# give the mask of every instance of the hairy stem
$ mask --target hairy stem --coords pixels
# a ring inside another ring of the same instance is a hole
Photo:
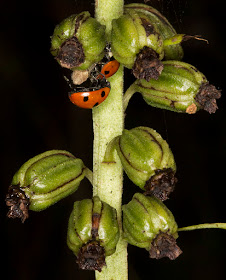
[[[95,0],[95,15],[97,20],[102,24],[106,26],[106,32],[108,40],[111,29],[111,24],[113,19],[117,19],[121,14],[122,16],[124,4],[124,0],[110,0],[112,1],[106,0]]]
[[[121,228],[121,210],[123,181],[123,175],[122,166],[116,154],[115,157],[115,162],[108,163],[103,161],[107,145],[114,137],[122,134],[124,123],[124,118],[123,103],[122,99],[123,95],[123,68],[121,65],[116,74],[109,79],[111,86],[111,90],[107,99],[99,106],[93,109],[93,127],[94,131],[93,164],[93,195],[98,195],[100,199],[111,205],[116,209],[120,227]],[[106,258],[106,267],[103,268],[102,272],[96,272],[96,279],[101,280],[128,280],[127,253],[127,244],[121,237],[114,254]],[[117,18],[123,13],[123,0],[114,0],[110,1],[104,0],[96,0],[95,8],[97,20],[102,24],[106,25],[106,33],[108,39],[111,28],[111,23],[112,19]]]

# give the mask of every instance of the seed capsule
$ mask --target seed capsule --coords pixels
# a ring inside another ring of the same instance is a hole
[[[17,218],[15,217],[21,218],[23,223],[28,217],[28,210],[41,211],[52,205],[63,198],[69,195],[77,190],[81,180],[85,177],[85,167],[81,159],[76,158],[69,152],[62,150],[52,150],[35,156],[22,165],[22,167],[18,170],[14,176],[6,198],[6,203],[10,208],[8,213],[8,217]]]
[[[130,3],[132,4],[125,5],[125,10],[134,10],[137,12],[142,13],[149,17],[150,20],[153,25],[157,26],[158,29],[161,36],[164,41],[175,36],[177,34],[175,30],[171,24],[169,22],[159,11],[148,5],[137,3]],[[166,47],[164,44],[164,56],[166,60],[181,60],[183,57],[183,50],[180,44],[176,44],[168,44]],[[180,43],[183,40],[181,39]]]
[[[176,243],[176,239],[178,236],[177,230],[178,228],[176,223],[174,217],[168,208],[159,200],[153,196],[146,196],[140,193],[136,193],[128,204],[122,207],[123,213],[123,235],[127,242],[137,247],[144,248],[149,251],[150,258],[154,258],[159,259],[164,257],[168,257],[172,260],[176,259],[182,252]]]
[[[161,135],[151,128],[145,127],[139,127],[129,130],[124,129],[122,135],[115,140],[115,146],[123,167],[131,181],[149,194],[157,196],[160,200],[166,200],[170,194],[174,189],[177,179],[175,178],[176,166],[173,155],[166,141],[162,139]]]
[[[140,92],[148,105],[177,112],[185,112],[191,114],[196,113],[196,110],[203,109],[210,113],[215,113],[217,109],[216,99],[221,98],[221,92],[212,85],[210,85],[205,76],[193,66],[187,63],[176,61],[163,61],[164,69],[161,74],[161,75],[157,81],[152,79],[148,82],[144,80],[137,80],[134,85],[135,91]]]
[[[105,37],[105,27],[102,25],[95,19],[90,16],[89,12],[83,12],[79,14],[71,16],[62,21],[55,29],[53,35],[51,39],[51,52],[61,66],[69,69],[76,70],[74,69],[84,70],[88,69],[91,65],[99,61],[103,58],[104,54],[104,50],[106,42]]]
[[[105,257],[111,255],[115,252],[117,243],[119,238],[119,228],[117,218],[116,210],[106,203],[101,201],[96,195],[93,199],[85,199],[81,201],[77,201],[74,203],[74,207],[69,219],[67,241],[68,246],[73,252],[76,255],[78,264],[81,269],[101,271],[104,265],[106,265],[105,261]]]
[[[136,9],[125,9],[123,15],[119,18],[112,21],[111,44],[111,48],[113,55],[118,62],[121,63],[128,68],[132,69],[134,76],[139,79],[143,78],[149,80],[152,78],[157,79],[163,68],[162,64],[160,61],[164,55],[163,45],[163,41],[156,24],[155,25],[151,22],[149,16],[145,14],[135,10]]]

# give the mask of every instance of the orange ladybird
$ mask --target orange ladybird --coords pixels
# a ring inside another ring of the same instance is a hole
[[[103,66],[101,70],[101,74],[105,76],[105,78],[108,78],[115,74],[119,68],[120,64],[117,60],[112,60],[110,61]]]
[[[91,109],[96,106],[97,106],[103,102],[107,97],[108,96],[110,91],[110,87],[109,87],[105,86],[107,87],[102,88],[92,91],[75,92],[69,93],[69,98],[71,102],[79,107],[87,109]]]

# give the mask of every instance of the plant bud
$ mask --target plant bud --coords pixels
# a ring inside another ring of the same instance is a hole
[[[126,205],[122,206],[123,214],[123,235],[127,242],[137,247],[144,248],[149,251],[150,258],[154,258],[159,259],[165,257],[167,257],[172,260],[176,259],[182,252],[176,243],[176,239],[178,236],[177,230],[178,228],[173,215],[167,207],[159,200],[153,196],[146,196],[137,192],[133,197],[131,201]]]
[[[16,173],[13,178],[6,197],[6,203],[10,208],[7,216],[13,218],[19,217],[24,222],[28,216],[28,210],[41,211],[52,205],[63,198],[69,195],[77,190],[81,180],[85,177],[85,167],[81,159],[76,158],[69,152],[62,150],[51,150],[33,157],[25,163],[22,166]]]
[[[105,261],[105,257],[111,255],[115,252],[119,237],[119,229],[116,210],[106,203],[101,201],[96,195],[93,199],[85,199],[81,201],[77,201],[74,203],[74,207],[69,219],[67,241],[68,246],[73,252],[76,255],[78,264],[81,269],[101,271],[104,265],[106,265]]]
[[[176,61],[163,61],[164,68],[161,75],[157,81],[152,79],[148,82],[144,80],[136,80],[134,86],[136,91],[141,93],[146,103],[152,106],[177,112],[185,112],[191,114],[196,113],[196,110],[203,109],[210,113],[215,113],[217,109],[216,99],[221,98],[221,92],[212,85],[210,85],[205,76],[193,66],[187,63]]]
[[[125,9],[124,14],[117,19],[112,20],[111,45],[111,49],[114,57],[117,61],[133,71],[134,76],[139,79],[145,78],[143,79],[149,80],[152,78],[157,79],[163,68],[161,61],[164,55],[163,46],[163,41],[158,29],[157,26],[152,23],[147,15],[143,13],[138,12],[134,9]]]
[[[83,12],[77,15],[73,15],[63,20],[60,24],[56,26],[53,35],[51,39],[51,52],[61,66],[69,69],[76,70],[74,69],[84,70],[88,69],[90,66],[99,61],[103,58],[104,54],[104,50],[106,42],[105,37],[105,27],[102,25],[95,19],[90,16],[89,12]]]
[[[151,128],[145,127],[139,127],[129,130],[124,129],[122,135],[117,138],[115,146],[123,167],[130,180],[142,189],[145,190],[147,194],[154,195],[162,200],[166,200],[171,192],[173,191],[177,180],[174,176],[176,171],[176,166],[173,155],[166,141],[162,139],[161,135]]]
[[[148,5],[137,3],[130,3],[132,4],[125,5],[125,10],[134,10],[137,12],[142,13],[149,17],[150,20],[153,25],[157,26],[163,40],[165,40],[173,37],[177,34],[175,30],[171,24],[169,22],[159,11]],[[181,60],[183,57],[183,50],[180,44],[169,44],[171,45],[164,46],[164,58],[167,60]]]

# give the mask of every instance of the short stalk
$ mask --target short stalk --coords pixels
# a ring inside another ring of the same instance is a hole
[[[114,163],[115,163],[115,148],[114,148],[116,143],[118,139],[118,137],[116,137],[112,139],[108,145],[106,149],[103,161],[103,163],[109,163],[107,164]]]
[[[126,91],[123,98],[123,105],[124,111],[125,111],[131,98],[134,94],[136,92],[136,88],[134,82]]]
[[[87,179],[88,179],[92,186],[93,182],[93,173],[90,169],[86,167],[85,171],[85,175]]]
[[[111,90],[107,99],[99,106],[93,109],[93,123],[94,135],[93,158],[93,195],[97,195],[104,201],[116,209],[120,227],[122,230],[121,215],[122,194],[123,186],[123,173],[121,164],[117,156],[115,157],[115,161],[111,163],[103,161],[106,149],[111,140],[121,134],[124,126],[123,93],[123,68],[121,65],[119,69],[109,80],[111,85]],[[127,244],[121,236],[117,245],[116,251],[113,255],[106,257],[106,267],[103,268],[102,272],[96,272],[96,279],[101,280],[128,280],[127,251]],[[108,39],[111,28],[111,23],[114,18],[118,18],[122,13],[124,4],[123,0],[114,0],[110,1],[102,0],[96,0],[96,19],[102,24],[106,25],[106,33]]]

